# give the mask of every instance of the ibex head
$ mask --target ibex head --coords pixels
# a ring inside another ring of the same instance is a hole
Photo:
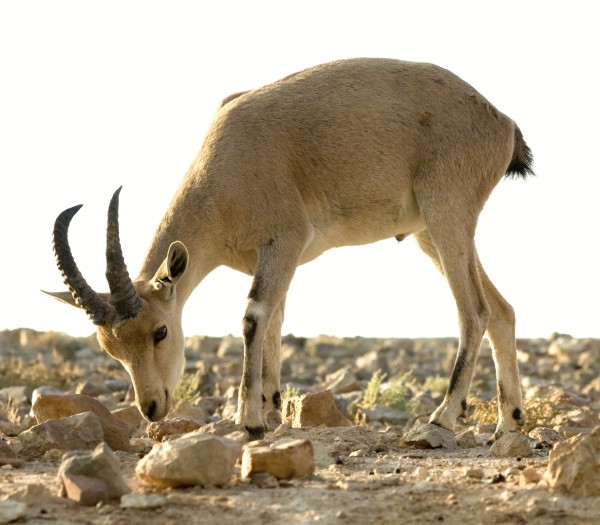
[[[144,417],[151,421],[161,420],[170,409],[173,392],[183,365],[184,338],[181,323],[181,309],[176,300],[177,283],[186,270],[188,259],[187,248],[180,242],[176,241],[171,244],[164,260],[150,281],[131,281],[124,261],[119,237],[118,208],[119,188],[112,197],[109,207],[108,216],[106,257],[107,261],[106,277],[111,291],[107,294],[96,293],[85,280],[76,265],[68,241],[68,226],[81,205],[64,210],[56,220],[53,232],[53,246],[58,267],[70,291],[48,294],[62,301],[85,310],[90,319],[97,327],[98,342],[104,350],[123,364],[132,379],[138,408]]]

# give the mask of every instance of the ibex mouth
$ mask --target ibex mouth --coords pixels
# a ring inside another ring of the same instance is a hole
[[[139,409],[142,414],[148,421],[153,422],[160,421],[166,416],[170,409],[171,401],[169,391],[164,389],[164,399],[152,399],[148,402],[144,404],[140,403],[139,405]]]

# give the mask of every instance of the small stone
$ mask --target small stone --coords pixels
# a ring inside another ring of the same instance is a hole
[[[528,436],[533,439],[539,441],[541,445],[550,446],[562,440],[562,439],[559,433],[555,430],[551,428],[545,427],[536,427],[529,432]]]
[[[85,380],[81,382],[76,386],[75,393],[84,395],[92,397],[97,397],[106,394],[110,394],[110,389],[106,386],[106,382],[105,378],[100,375],[94,375],[89,377]]]
[[[87,476],[67,473],[62,474],[62,481],[66,492],[67,498],[77,502],[82,505],[89,506],[93,506],[100,502],[104,502],[108,501],[108,488],[105,482],[100,479]]]
[[[404,438],[405,443],[416,448],[425,449],[444,448],[450,450],[456,450],[457,446],[456,440],[452,431],[443,428],[437,425],[431,424],[424,424],[412,428]]]
[[[225,435],[224,437],[231,440],[235,441],[243,445],[249,442],[249,435],[247,431],[243,430],[237,430],[235,431]]]
[[[26,517],[27,510],[27,506],[25,503],[18,501],[8,500],[6,501],[0,501],[0,524],[4,524],[13,522],[22,518]]]
[[[241,476],[245,478],[250,477],[259,472],[267,472],[279,479],[305,478],[311,476],[315,468],[313,448],[311,442],[304,439],[284,440],[275,443],[268,447],[246,447],[242,456]]]
[[[402,427],[412,418],[411,414],[405,411],[398,410],[384,405],[378,405],[373,408],[358,408],[354,420],[358,426],[367,426],[377,422],[387,425]]]
[[[150,423],[147,428],[148,436],[155,441],[161,442],[173,435],[185,434],[199,429],[201,425],[192,419],[179,417],[179,418],[158,421]]]
[[[352,372],[350,366],[347,366],[333,373],[326,376],[326,384],[328,389],[335,394],[339,394],[357,391],[361,389],[360,383]]]
[[[267,472],[259,472],[252,475],[250,479],[252,484],[257,486],[260,488],[270,489],[271,488],[278,488],[279,484],[276,478],[271,474]]]
[[[0,456],[0,466],[10,465],[13,468],[20,468],[24,465],[24,461],[21,459],[13,457],[6,457]]]
[[[45,502],[49,502],[53,501],[54,497],[49,491],[47,487],[39,483],[15,483],[7,492],[6,489],[6,484],[3,489],[8,493],[2,496],[5,497],[8,495],[9,499],[22,502],[28,505],[39,505]]]
[[[519,481],[520,485],[525,485],[533,483],[537,483],[542,480],[542,475],[534,469],[530,468],[526,468],[520,472]]]
[[[0,401],[15,406],[23,405],[24,404],[28,404],[31,397],[32,391],[31,387],[25,386],[11,386],[0,389]]]
[[[239,431],[246,432],[244,427],[235,423],[234,421],[226,419],[221,419],[221,420],[202,426],[199,430],[199,432],[221,436],[225,436],[233,432]]]
[[[533,455],[533,452],[529,443],[529,439],[519,431],[500,432],[500,437],[493,443],[490,449],[490,455],[497,457],[529,457]]]
[[[66,456],[59,468],[57,476],[60,482],[64,484],[64,490],[61,488],[59,495],[64,495],[66,490],[68,495],[66,476],[80,476],[93,479],[101,480],[106,487],[107,493],[107,498],[114,499],[118,498],[131,491],[121,475],[119,460],[106,443],[101,443],[91,452],[78,451]]]
[[[142,459],[136,467],[136,474],[142,481],[161,488],[191,486],[197,485],[206,486],[224,486],[229,482],[236,462],[240,454],[241,448],[240,443],[217,436],[198,432],[189,433],[177,438],[155,445],[151,452]]]
[[[120,504],[120,508],[125,509],[151,510],[163,507],[167,504],[167,500],[165,497],[158,494],[150,494],[130,493],[121,497]]]
[[[209,417],[205,410],[201,406],[195,405],[185,402],[180,402],[169,412],[168,419],[184,418],[193,421],[198,424],[198,428],[208,422]]]
[[[2,439],[0,439],[0,456],[4,458],[16,458],[17,456],[10,445],[5,441]]]
[[[335,403],[333,396],[330,390],[326,390],[318,393],[309,393],[289,398],[284,401],[282,413],[282,418],[284,422],[290,422],[293,428],[303,428],[324,425],[328,427],[351,426],[351,422],[341,414]]]
[[[477,446],[477,443],[474,431],[470,429],[465,431],[458,435],[456,439],[457,443],[460,448],[473,448]]]
[[[118,420],[124,423],[128,426],[130,434],[133,434],[143,423],[144,425],[146,421],[141,414],[138,408],[134,405],[129,406],[117,408],[111,411],[111,414]]]
[[[421,481],[426,479],[428,476],[428,470],[423,467],[419,466],[413,472],[413,476],[417,481]]]
[[[469,468],[465,467],[462,472],[465,477],[475,479],[482,480],[485,474],[483,469],[479,468]]]

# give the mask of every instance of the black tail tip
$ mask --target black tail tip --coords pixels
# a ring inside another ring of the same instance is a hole
[[[506,171],[506,177],[512,178],[519,177],[524,179],[530,176],[535,176],[535,173],[533,169],[533,155],[531,150],[526,143],[520,130],[517,126],[515,129],[514,146],[513,157]]]

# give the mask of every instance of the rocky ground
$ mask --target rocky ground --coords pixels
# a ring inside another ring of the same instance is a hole
[[[455,339],[386,340],[284,337],[283,356],[284,417],[272,413],[272,431],[260,442],[249,442],[246,432],[232,423],[242,362],[241,340],[234,338],[189,337],[186,342],[187,368],[178,389],[179,404],[164,422],[147,426],[134,408],[127,376],[120,365],[100,351],[94,338],[77,338],[23,329],[0,333],[0,522],[83,524],[152,524],[305,523],[344,524],[451,523],[470,524],[503,523],[576,524],[600,522],[600,341],[555,334],[548,339],[518,340],[527,422],[522,433],[508,433],[491,444],[496,416],[494,371],[490,350],[484,343],[473,382],[470,417],[458,422],[455,435],[425,424],[442,397],[455,354]]]

